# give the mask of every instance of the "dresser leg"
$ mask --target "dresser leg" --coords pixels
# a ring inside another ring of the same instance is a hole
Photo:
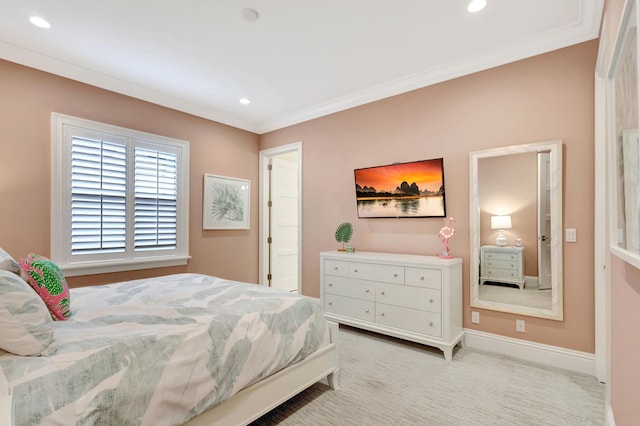
[[[449,348],[443,349],[443,351],[445,358],[446,361],[450,362],[452,361],[452,357],[453,347],[451,347]]]
[[[337,370],[327,376],[327,380],[329,387],[333,390],[338,390],[339,386],[339,370]]]

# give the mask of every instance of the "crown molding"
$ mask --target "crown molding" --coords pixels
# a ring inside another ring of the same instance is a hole
[[[581,15],[577,22],[555,31],[516,43],[506,44],[498,48],[459,61],[446,64],[392,81],[302,110],[286,115],[280,119],[266,123],[257,130],[259,134],[265,133],[369,103],[474,73],[559,49],[598,38],[604,0],[585,0],[581,8]],[[585,3],[590,3],[589,7],[585,7]]]
[[[145,87],[108,76],[98,71],[85,68],[33,51],[0,41],[0,58],[117,93],[258,134],[262,134],[383,99],[477,72],[593,39],[598,38],[604,0],[583,0],[581,8],[580,18],[575,23],[543,35],[516,43],[508,43],[498,48],[478,54],[460,61],[445,64],[335,99],[286,114],[274,120],[255,122],[243,119],[223,111],[213,109],[173,96],[161,93]]]
[[[212,109],[132,83],[112,77],[94,70],[89,69],[2,41],[0,41],[0,58],[12,62],[79,82],[151,103],[203,118],[223,124],[256,133],[259,128],[256,124],[217,110]]]

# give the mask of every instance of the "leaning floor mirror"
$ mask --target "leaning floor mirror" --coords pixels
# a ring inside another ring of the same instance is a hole
[[[611,83],[609,94],[609,129],[613,134],[609,135],[610,181],[611,187],[609,192],[612,196],[609,215],[610,219],[611,252],[637,268],[640,267],[640,141],[638,129],[639,125],[638,44],[638,13],[636,1],[626,1],[622,16],[622,24],[616,40],[608,77]]]
[[[563,320],[562,203],[562,141],[549,141],[470,152],[470,228],[471,232],[470,291],[471,306],[481,308],[557,320]]]

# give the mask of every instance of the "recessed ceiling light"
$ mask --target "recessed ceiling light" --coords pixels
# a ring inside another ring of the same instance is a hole
[[[469,12],[477,12],[485,8],[486,4],[487,4],[486,0],[471,0],[467,8]]]
[[[249,8],[245,8],[241,10],[241,14],[244,19],[245,20],[249,22],[253,22],[257,20],[259,17],[259,15],[257,11],[253,9]]]
[[[246,105],[250,104],[251,101],[247,98],[241,98],[239,101],[241,104]]]
[[[29,19],[32,24],[41,28],[49,28],[51,27],[50,23],[43,18],[37,16],[33,16],[29,18]]]

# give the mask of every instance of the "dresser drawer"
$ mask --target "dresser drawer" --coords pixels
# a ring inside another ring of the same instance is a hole
[[[405,284],[408,285],[424,287],[436,289],[442,289],[442,271],[438,269],[406,267],[405,270]]]
[[[517,270],[518,268],[518,262],[516,259],[515,261],[497,260],[490,259],[485,262],[487,268],[496,268],[512,270]]]
[[[487,250],[484,254],[485,260],[486,261],[493,260],[516,261],[518,260],[519,256],[517,253],[512,253],[496,252]]]
[[[396,328],[439,338],[442,337],[441,320],[441,316],[435,313],[378,303],[376,306],[376,319],[377,323]]]
[[[324,308],[325,312],[352,318],[373,322],[375,319],[375,311],[374,302],[355,299],[347,297],[329,294],[325,294],[324,301]]]
[[[332,294],[349,297],[371,301],[373,301],[375,297],[375,289],[374,282],[355,279],[344,277],[325,275],[324,280],[324,290],[325,294]]]
[[[492,278],[501,278],[506,279],[515,280],[519,279],[517,271],[513,270],[502,269],[494,268],[487,268],[482,274],[483,277],[488,279]]]
[[[361,263],[351,263],[349,266],[349,276],[353,278],[399,284],[404,284],[404,274],[405,268],[401,266],[384,265]]]
[[[418,310],[425,310],[437,313],[441,313],[441,292],[437,290],[411,286],[401,285],[397,285],[382,283],[376,283],[376,290],[375,297],[376,303],[384,303],[384,304],[410,308]]]
[[[328,275],[339,276],[347,277],[349,273],[349,264],[348,262],[326,259],[328,260],[324,260],[324,274]]]

